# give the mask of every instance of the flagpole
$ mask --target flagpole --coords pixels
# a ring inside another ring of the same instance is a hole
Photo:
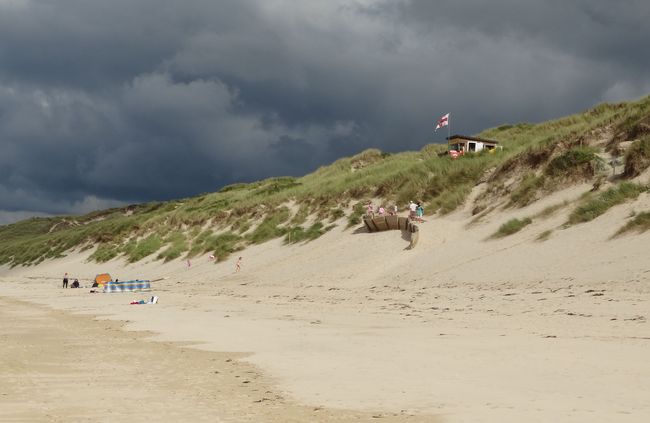
[[[451,135],[450,126],[450,114],[448,118],[447,118],[448,134],[448,144],[450,140],[450,133]]]

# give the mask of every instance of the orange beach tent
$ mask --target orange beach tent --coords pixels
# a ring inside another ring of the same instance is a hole
[[[97,283],[99,288],[102,288],[105,283],[111,281],[112,279],[109,273],[102,273],[104,274],[99,274],[95,276],[94,282]]]

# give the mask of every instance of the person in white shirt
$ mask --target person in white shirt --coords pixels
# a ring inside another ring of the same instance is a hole
[[[409,204],[409,212],[410,210],[409,216],[411,219],[415,219],[416,215],[417,206],[414,202],[410,201]]]

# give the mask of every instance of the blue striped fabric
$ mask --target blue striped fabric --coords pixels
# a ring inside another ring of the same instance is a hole
[[[133,280],[129,281],[122,281],[114,282],[112,281],[105,283],[103,292],[119,292],[142,291],[147,291],[151,289],[150,282],[149,280]]]

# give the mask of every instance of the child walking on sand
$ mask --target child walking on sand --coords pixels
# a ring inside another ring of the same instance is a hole
[[[241,270],[242,257],[239,257],[237,261],[236,260],[235,271],[238,272]]]

